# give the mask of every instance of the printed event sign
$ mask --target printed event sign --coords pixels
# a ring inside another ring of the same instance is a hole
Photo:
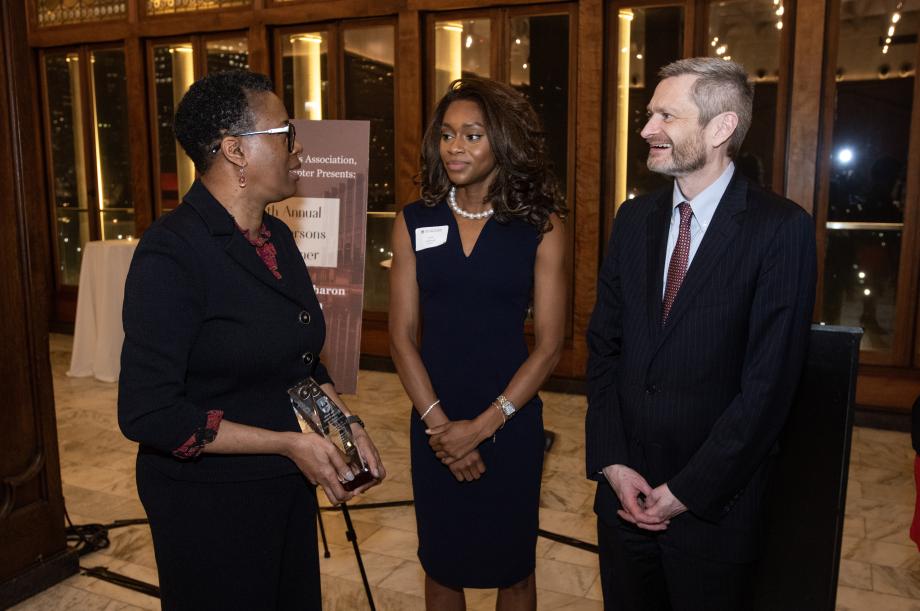
[[[303,146],[297,191],[294,197],[268,206],[267,211],[282,220],[289,226],[310,273],[319,302],[323,310],[327,331],[325,344],[321,357],[340,393],[356,393],[363,307],[367,194],[369,147],[369,121],[315,121],[294,119],[298,140]]]

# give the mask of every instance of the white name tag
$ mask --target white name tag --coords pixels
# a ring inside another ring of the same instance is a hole
[[[420,251],[429,248],[440,246],[446,242],[448,234],[448,225],[441,226],[421,227],[415,229],[415,235],[416,251]]]

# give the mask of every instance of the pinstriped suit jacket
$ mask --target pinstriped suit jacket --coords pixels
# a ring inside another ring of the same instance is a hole
[[[796,204],[752,185],[736,171],[706,232],[673,305],[667,324],[661,325],[663,268],[671,211],[671,188],[628,201],[619,210],[598,281],[597,300],[588,331],[586,455],[588,477],[599,480],[594,510],[605,523],[615,524],[620,503],[599,470],[610,464],[624,464],[639,471],[653,487],[665,483],[690,510],[672,520],[661,541],[702,556],[729,561],[749,561],[755,557],[770,458],[789,410],[804,360],[815,293],[816,267],[814,227],[811,217]]]

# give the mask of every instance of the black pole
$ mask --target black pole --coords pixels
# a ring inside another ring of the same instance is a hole
[[[371,611],[377,611],[374,603],[370,586],[358,545],[356,533],[355,533],[348,509],[346,503],[340,505],[345,522],[346,528],[346,538],[352,543],[359,570],[365,590],[369,605]]]
[[[329,550],[323,521],[319,505],[318,497],[316,498],[317,510],[317,520],[323,546],[324,552],[324,558],[330,558],[331,555]],[[317,494],[316,489],[314,489],[315,496]]]
[[[542,537],[573,547],[597,554],[599,550],[599,546],[576,538],[563,535],[542,529],[538,529],[537,534]]]
[[[350,508],[351,511],[370,509],[377,509],[402,506],[411,506],[414,504],[414,500],[398,500],[392,501],[375,502],[354,504]],[[321,511],[337,511],[339,507],[333,506],[321,507]]]

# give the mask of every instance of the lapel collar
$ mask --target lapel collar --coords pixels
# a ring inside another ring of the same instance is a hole
[[[255,249],[237,228],[234,219],[229,213],[210,193],[200,180],[196,180],[183,200],[193,207],[207,226],[210,234],[223,243],[224,248],[228,255],[238,264],[264,284],[302,306],[309,302],[291,286],[290,280],[300,269],[290,263],[291,255],[285,247],[276,227],[271,228],[272,234],[271,242],[275,247],[278,254],[278,266],[283,279],[277,280],[257,254]]]
[[[184,196],[183,201],[191,206],[203,220],[212,236],[230,236],[235,230],[235,224],[233,218],[225,208],[217,201],[200,181],[196,179],[189,190]]]
[[[276,246],[278,267],[282,277],[281,281],[277,280],[269,273],[275,283],[280,285],[279,289],[302,306],[316,302],[316,298],[309,272],[302,255],[293,239],[281,239],[281,235],[287,230],[282,221],[266,213],[265,218],[265,223],[272,233],[272,244]],[[292,280],[302,275],[306,278],[306,282],[293,282]],[[268,271],[261,259],[259,263]]]
[[[658,344],[664,341],[689,306],[696,294],[711,274],[714,265],[722,256],[741,228],[740,220],[737,216],[745,211],[747,204],[748,184],[736,167],[735,173],[720,201],[711,222],[693,259],[673,304],[666,324],[662,329]],[[663,268],[659,268],[659,272],[663,274]]]
[[[672,189],[664,189],[658,199],[653,204],[654,208],[647,217],[647,266],[648,272],[646,281],[647,297],[647,319],[651,338],[657,337],[661,330],[661,310],[663,286],[663,267],[666,255],[667,241],[672,210]]]

